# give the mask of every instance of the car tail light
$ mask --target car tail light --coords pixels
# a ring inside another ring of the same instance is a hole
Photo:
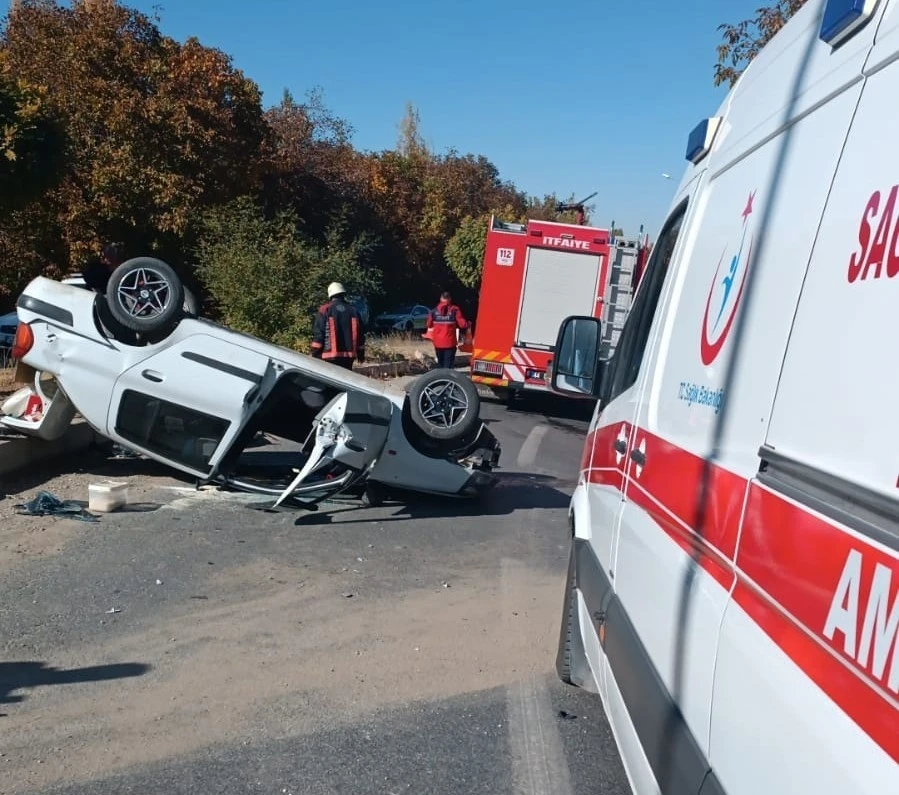
[[[11,351],[12,358],[18,360],[22,359],[30,351],[34,344],[34,335],[30,325],[19,322]]]

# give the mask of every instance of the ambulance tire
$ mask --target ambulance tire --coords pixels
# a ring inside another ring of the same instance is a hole
[[[480,427],[480,399],[476,388],[469,378],[453,370],[437,369],[424,374],[414,381],[409,391],[409,409],[412,422],[426,437],[442,444],[457,445],[473,439]],[[439,412],[440,404],[434,410],[433,401],[443,398],[443,389],[447,390],[450,403],[443,406],[449,413],[441,416]],[[463,414],[456,416],[450,410],[454,406],[464,406]]]
[[[106,291],[106,301],[111,315],[118,324],[131,332],[155,336],[165,336],[173,330],[183,315],[185,296],[183,283],[171,266],[159,259],[148,257],[138,257],[127,261],[118,266],[110,276]],[[163,293],[164,303],[162,307],[146,304],[141,314],[133,314],[138,301],[146,297],[140,289],[142,285],[136,282],[139,271],[166,288]]]
[[[584,649],[578,618],[578,603],[576,587],[576,567],[575,548],[572,542],[563,603],[563,611],[556,663],[557,675],[562,682],[592,692],[596,690]]]

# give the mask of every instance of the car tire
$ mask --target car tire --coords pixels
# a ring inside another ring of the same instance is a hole
[[[405,323],[404,330],[408,333],[414,330],[414,323],[413,325],[412,321],[408,321]]]
[[[480,425],[480,400],[476,387],[467,377],[452,370],[438,369],[424,374],[414,381],[409,391],[410,416],[416,427],[429,438],[441,442],[459,442],[473,437]]]
[[[110,277],[106,292],[106,297],[109,310],[116,322],[133,332],[156,335],[171,332],[184,313],[185,291],[183,284],[171,266],[161,260],[149,257],[138,257],[127,261],[117,267]],[[152,280],[156,293],[147,290],[144,280]]]

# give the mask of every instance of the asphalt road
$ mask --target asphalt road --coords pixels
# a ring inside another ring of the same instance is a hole
[[[566,508],[575,477],[586,425],[582,418],[547,413],[541,403],[516,411],[485,403],[482,413],[503,444],[502,481],[481,507],[432,500],[355,510],[262,512],[247,496],[195,491],[148,462],[84,458],[79,474],[22,481],[20,494],[0,503],[0,793],[252,793],[455,794],[599,795],[629,792],[598,698],[558,683],[554,670],[567,552]],[[93,523],[14,516],[10,508],[42,486],[63,497],[86,499],[86,482],[111,475],[128,479],[141,504]]]

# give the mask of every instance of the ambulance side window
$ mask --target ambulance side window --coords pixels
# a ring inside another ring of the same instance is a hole
[[[653,249],[630,312],[623,328],[620,340],[611,363],[610,386],[606,401],[610,401],[631,387],[637,380],[643,360],[654,316],[686,211],[687,205],[686,201],[675,210],[666,223]]]

